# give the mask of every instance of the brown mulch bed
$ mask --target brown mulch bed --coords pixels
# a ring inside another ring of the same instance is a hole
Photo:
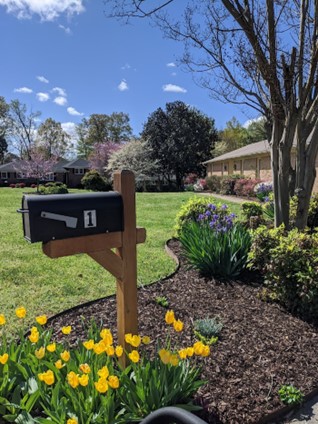
[[[196,401],[204,407],[201,417],[210,423],[256,423],[270,413],[282,407],[277,394],[279,387],[284,384],[292,384],[307,394],[318,386],[318,329],[284,311],[280,306],[261,301],[258,296],[261,289],[254,274],[245,274],[241,279],[233,281],[208,280],[201,278],[196,271],[188,271],[182,261],[180,268],[172,277],[140,289],[138,293],[139,329],[141,334],[151,336],[155,341],[166,336],[166,325],[164,321],[165,309],[154,301],[157,296],[165,296],[169,302],[169,309],[173,309],[177,317],[186,323],[181,339],[190,343],[194,341],[192,321],[196,319],[219,316],[224,325],[219,342],[213,346],[211,357],[202,359],[202,377],[209,382],[199,390]],[[72,335],[73,341],[84,336],[81,316],[88,320],[94,317],[96,321],[112,329],[116,329],[116,298],[112,296],[66,313],[51,320],[50,324],[59,338],[61,325],[73,325]],[[178,242],[172,240],[169,245],[179,257],[180,251]]]

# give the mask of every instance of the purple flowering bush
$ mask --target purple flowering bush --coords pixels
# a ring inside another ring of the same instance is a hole
[[[204,212],[199,214],[196,220],[187,221],[183,226],[180,232],[179,237],[182,246],[183,254],[191,268],[195,268],[203,275],[210,278],[213,276],[226,277],[234,277],[238,275],[245,269],[247,258],[251,244],[251,237],[249,231],[240,223],[236,221],[236,215],[229,211],[227,205],[218,206],[210,202],[207,206]]]
[[[261,182],[254,187],[254,191],[258,199],[263,202],[263,201],[267,201],[267,200],[272,192],[273,190],[273,186],[271,182]]]

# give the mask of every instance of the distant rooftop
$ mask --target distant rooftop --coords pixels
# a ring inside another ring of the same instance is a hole
[[[267,140],[263,140],[258,142],[250,144],[240,148],[224,154],[204,162],[202,163],[205,164],[222,161],[230,159],[238,158],[243,157],[250,156],[262,153],[270,153],[270,148],[269,144]]]

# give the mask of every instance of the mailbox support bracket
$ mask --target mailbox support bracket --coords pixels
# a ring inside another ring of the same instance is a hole
[[[42,247],[43,252],[50,258],[57,258],[81,253],[85,253],[107,270],[117,279],[117,321],[118,343],[123,346],[129,352],[130,346],[125,343],[125,334],[129,333],[138,334],[137,291],[137,254],[136,245],[139,243],[144,243],[146,239],[146,230],[143,228],[136,228],[135,185],[134,175],[131,171],[123,170],[114,173],[114,190],[120,193],[122,197],[123,203],[124,231],[93,235],[61,240],[53,240],[43,244]],[[127,366],[127,358],[124,354],[120,359],[123,366]],[[110,250],[116,248],[116,251]]]

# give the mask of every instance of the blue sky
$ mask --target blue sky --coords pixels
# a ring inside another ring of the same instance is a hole
[[[93,113],[101,113],[124,112],[129,114],[132,128],[135,135],[139,134],[150,113],[169,102],[180,100],[197,108],[215,120],[217,129],[223,129],[226,122],[234,116],[243,124],[246,120],[255,116],[252,110],[246,115],[236,106],[223,104],[209,98],[208,92],[195,84],[190,73],[185,72],[177,66],[177,60],[182,51],[182,45],[170,40],[164,39],[159,29],[151,27],[146,20],[135,20],[129,25],[105,17],[103,0],[0,0],[0,49],[1,53],[0,70],[0,94],[8,101],[17,98],[34,111],[42,111],[41,120],[51,117],[62,123],[64,128],[70,130],[85,117]]]

